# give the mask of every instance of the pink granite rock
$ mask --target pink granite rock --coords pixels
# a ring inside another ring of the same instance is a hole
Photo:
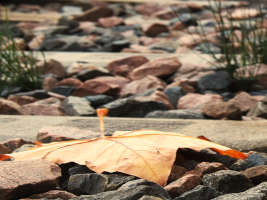
[[[201,177],[195,174],[187,174],[183,176],[175,181],[172,182],[163,188],[170,194],[170,195],[173,199],[174,198],[180,195],[185,192],[190,190],[201,183]]]
[[[41,6],[39,5],[23,4],[22,2],[22,4],[18,4],[18,8],[17,6],[16,11],[27,13],[30,12],[40,12],[41,10]]]
[[[43,199],[55,199],[59,198],[63,200],[67,200],[77,197],[77,196],[73,194],[66,191],[56,190],[50,190],[50,191],[43,193],[31,195],[30,197],[21,199],[19,200],[26,200]]]
[[[154,76],[148,75],[142,79],[136,80],[129,83],[124,86],[121,91],[120,95],[123,96],[130,96],[136,94],[145,92],[146,90],[154,88],[155,89],[159,89],[163,90],[166,86],[166,83]]]
[[[64,112],[63,108],[61,106],[61,101],[58,99],[54,97],[53,97],[37,101],[33,103],[27,104],[23,106],[22,107],[22,113],[25,115],[44,115],[57,116],[61,116],[65,115]]]
[[[0,114],[13,115],[18,115],[22,114],[21,107],[20,105],[10,100],[8,100],[0,98]]]
[[[90,95],[105,94],[111,95],[114,96],[118,95],[122,87],[123,88],[129,81],[129,80],[125,78],[117,76],[115,77],[107,76],[104,76],[89,80],[84,82],[83,85],[76,89],[72,94],[74,96],[78,96],[82,97]]]
[[[31,103],[32,103],[38,100],[38,99],[35,98],[31,96],[24,96],[16,95],[18,96],[14,95],[10,95],[8,98],[8,100],[12,101],[20,105],[21,106]]]
[[[42,85],[43,89],[47,91],[51,91],[52,89],[56,87],[56,85],[58,82],[58,80],[56,78],[48,76],[49,77],[45,77],[43,80]]]
[[[210,94],[201,94],[193,93],[189,93],[179,99],[178,106],[177,104],[178,109],[187,109],[199,107],[199,108],[203,107],[204,104],[215,101],[216,100],[222,100],[222,98],[220,95]]]
[[[12,151],[13,151],[18,148],[25,144],[33,144],[33,142],[29,141],[25,141],[24,139],[18,138],[13,138],[15,139],[11,139],[5,142],[3,142],[3,146],[4,145]]]
[[[184,46],[190,48],[194,47],[195,45],[202,42],[203,38],[201,35],[195,34],[187,34],[185,35],[184,35],[178,38],[178,41],[181,46]]]
[[[0,144],[0,154],[7,154],[12,152],[13,151],[6,146],[7,145],[1,144]]]
[[[153,60],[142,65],[133,70],[130,74],[130,76],[133,80],[140,79],[141,79],[147,76],[148,75],[152,75],[158,77],[164,77],[169,76],[175,72],[180,68],[181,64],[179,60],[175,57],[171,57],[169,58],[162,58]]]
[[[239,93],[232,99],[228,101],[234,104],[238,107],[239,107],[242,113],[246,113],[247,112],[251,109],[254,108],[259,101],[260,100],[256,97],[252,96],[245,92],[241,92]]]
[[[246,177],[247,177],[256,185],[262,182],[267,181],[267,165],[261,165],[257,166],[249,168],[242,172]]]
[[[153,15],[158,18],[164,20],[170,20],[177,17],[177,13],[175,13],[173,9],[169,7],[167,8],[163,9],[165,10],[161,10],[159,11],[154,13]]]
[[[148,101],[154,102],[158,102],[163,104],[169,109],[173,109],[173,105],[170,102],[168,97],[164,92],[160,91],[156,90],[158,91],[156,91],[150,95],[148,96],[139,96],[135,97],[135,101],[136,100],[140,102],[150,102]]]
[[[113,17],[107,17],[98,19],[98,24],[103,27],[106,28],[110,28],[115,26],[122,25],[124,23],[122,18],[115,16],[111,16]]]
[[[99,136],[99,133],[97,133],[87,130],[83,130],[78,128],[62,126],[54,126],[50,127],[44,127],[38,131],[37,137],[36,139],[41,142],[46,143],[62,141],[79,139],[90,138],[95,138]]]
[[[105,17],[110,17],[114,14],[113,13],[112,9],[109,8],[105,6],[101,6],[99,7],[98,6],[91,8],[92,9],[86,11],[83,13],[79,15],[74,16],[74,20],[79,21],[91,21],[95,22],[99,19]]]
[[[150,16],[154,14],[156,12],[160,11],[164,9],[164,6],[154,3],[145,3],[143,4],[138,4],[135,6],[135,10],[139,13],[146,16]]]
[[[75,88],[81,87],[83,83],[78,79],[74,78],[68,78],[64,79],[56,83],[56,86],[71,86]]]
[[[182,177],[187,171],[187,169],[181,166],[177,165],[173,165],[171,172],[168,178],[168,182],[172,182]]]
[[[197,174],[201,176],[201,177],[206,174],[215,172],[221,170],[223,170],[227,169],[222,163],[216,162],[201,162],[199,163],[198,163],[196,167],[195,167],[193,171]]]
[[[225,119],[240,120],[242,115],[242,113],[240,109],[237,105],[232,102],[225,102],[222,100],[217,99],[212,101],[211,101],[204,104],[202,108],[202,110],[203,114],[211,118],[216,119]]]
[[[235,9],[231,14],[230,17],[235,20],[239,20],[243,19],[254,18],[260,15],[261,13],[258,9],[254,8],[239,8]],[[223,15],[228,16],[229,13],[225,12],[224,11]]]
[[[58,180],[61,175],[61,171],[58,166],[47,161],[41,160],[30,160],[26,161],[9,161],[1,162],[0,169],[0,200],[4,200],[19,199],[37,193],[46,192],[57,187]]]
[[[45,35],[43,34],[39,34],[37,35],[29,42],[28,43],[28,47],[32,50],[39,50],[41,46],[45,39]]]
[[[16,24],[16,28],[23,33],[25,37],[29,37],[29,38],[33,37],[33,29],[38,26],[38,24],[34,22],[18,22],[20,23]]]
[[[50,60],[42,62],[41,62],[38,64],[40,72],[44,74],[52,74],[58,76],[56,77],[61,77],[61,78],[65,76],[66,74],[64,66],[59,62],[53,59],[50,59]]]
[[[146,57],[142,56],[132,56],[130,57],[129,57],[113,61],[107,65],[107,68],[112,74],[117,75],[128,77],[129,73],[135,69],[143,64],[147,63],[149,61]]]
[[[155,37],[162,33],[168,33],[169,31],[168,26],[164,24],[158,23],[154,23],[152,24],[147,26],[146,24],[143,28],[146,36],[153,37]]]

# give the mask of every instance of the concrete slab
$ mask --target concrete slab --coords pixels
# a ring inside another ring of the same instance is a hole
[[[203,135],[208,138],[217,143],[233,148],[244,151],[256,150],[257,151],[267,152],[267,121],[226,121],[204,120],[191,120],[169,119],[155,119],[133,118],[115,118],[107,117],[105,120],[106,133],[112,133],[117,130],[124,131],[128,130],[149,129],[164,131],[170,131],[182,133],[186,135],[195,136]],[[18,116],[0,115],[0,142],[13,138],[23,138],[29,140],[34,140],[39,129],[49,126],[66,126],[79,128],[99,132],[98,119],[93,117],[61,117],[39,116]]]
[[[57,23],[57,21],[63,16],[60,14],[55,12],[45,13],[30,13],[16,12],[8,10],[7,14],[5,8],[0,6],[0,21],[6,21],[8,17],[8,21],[19,22],[23,21],[24,22],[46,22],[48,21],[52,23]]]
[[[104,67],[109,63],[112,61],[132,56],[141,55],[146,57],[151,60],[154,59],[168,57],[176,57],[183,63],[193,63],[191,62],[197,63],[201,66],[206,66],[211,64],[214,60],[212,57],[206,54],[201,54],[198,52],[193,51],[185,54],[174,54],[168,53],[160,54],[138,53],[107,53],[99,52],[101,53],[81,52],[59,52],[47,51],[49,52],[44,52],[44,57],[41,53],[37,52],[36,53],[37,58],[42,59],[43,59],[43,56],[46,60],[53,59],[57,60],[60,62],[65,66],[69,66],[71,64],[75,62],[85,62],[91,65],[102,67]]]
[[[195,4],[205,6],[210,6],[212,3],[209,1],[203,1],[193,0],[189,1],[177,0],[164,0],[160,1],[142,0],[98,0],[100,1],[114,3],[153,3],[157,4],[172,5],[180,5]],[[222,1],[221,3],[226,6],[237,5],[239,5],[245,2],[239,1],[232,1],[226,0],[228,1]]]
[[[210,3],[209,1],[204,1],[192,0],[188,1],[180,0],[160,0],[162,1],[156,0],[97,0],[100,1],[111,3],[150,3],[160,4],[169,5],[177,4],[180,5],[192,4],[193,3],[195,4],[207,6],[211,4]],[[71,3],[74,4],[82,5],[86,5],[88,4],[88,0],[59,0],[59,2]],[[241,1],[234,1],[229,0],[221,2],[225,5],[238,5],[243,2]]]

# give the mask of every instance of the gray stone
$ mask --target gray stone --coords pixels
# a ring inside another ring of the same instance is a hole
[[[167,106],[162,103],[147,99],[148,100],[142,100],[138,99],[138,97],[134,98],[130,97],[129,98],[125,98],[119,99],[104,105],[105,108],[109,109],[109,113],[108,114],[109,116],[126,117],[143,117],[150,112],[157,110],[167,110],[168,108]]]
[[[58,94],[65,96],[70,96],[74,90],[75,88],[71,86],[63,85],[62,86],[58,86],[52,89],[52,92]]]
[[[221,49],[212,43],[206,42],[207,43],[202,43],[196,46],[194,49],[195,50],[201,51],[202,53],[209,54],[214,53],[212,54],[217,54],[221,53]]]
[[[250,95],[255,96],[266,96],[267,94],[267,90],[261,90],[257,91],[253,91],[249,92]]]
[[[0,200],[7,200],[18,199],[32,195],[32,194],[46,192],[57,187],[58,180],[61,175],[61,171],[58,166],[47,161],[41,160],[30,160],[26,161],[2,161],[0,167]]]
[[[184,193],[178,197],[173,200],[206,200],[214,198],[220,195],[220,193],[214,189],[207,186],[199,185],[193,189],[189,191]]]
[[[119,187],[128,182],[136,179],[136,177],[121,173],[113,173],[109,174],[105,174],[105,175],[108,179],[108,183],[106,189],[107,191],[114,190],[118,189]]]
[[[86,174],[95,173],[94,171],[90,170],[87,166],[83,165],[78,165],[78,164],[74,166],[69,168],[68,171],[68,173],[70,176],[78,174]]]
[[[56,38],[46,38],[38,48],[34,50],[50,51],[58,50],[58,51],[62,50],[62,49],[67,43],[64,41],[60,39]]]
[[[113,97],[106,95],[95,95],[93,96],[86,96],[85,98],[90,102],[91,106],[95,107],[95,108],[104,104],[106,104],[113,101],[114,99]]]
[[[144,196],[138,199],[139,200],[162,200],[162,198],[153,196],[145,195]]]
[[[252,109],[248,112],[247,116],[252,117],[259,117],[267,119],[267,96],[266,95],[264,99],[263,100],[263,101],[257,103],[255,108]]]
[[[126,39],[121,39],[123,40],[118,40],[111,43],[113,53],[114,52],[119,52],[124,48],[126,48],[130,46],[130,42]]]
[[[170,102],[174,107],[175,109],[178,103],[179,98],[183,96],[184,95],[183,91],[181,87],[169,87],[165,89],[164,92],[168,97]]]
[[[101,174],[101,176],[103,175],[106,179],[107,177],[108,182],[106,182],[104,187],[105,191],[109,191],[118,189],[120,186],[128,182],[136,179],[136,177],[121,173],[103,173],[105,174]],[[83,165],[76,165],[74,166],[69,168],[68,170],[68,174],[69,176],[85,174],[91,174],[95,173],[94,171],[90,170],[87,166]]]
[[[150,47],[151,50],[158,50],[165,51],[167,53],[174,53],[175,51],[178,47],[178,42],[175,41],[177,40],[172,39],[170,40],[162,41],[152,44]]]
[[[185,154],[185,157],[190,157],[188,158],[197,160],[201,159],[202,162],[218,162],[223,164],[227,167],[233,164],[233,163],[237,160],[233,158],[226,155],[221,155],[212,150],[208,148],[209,149],[204,149],[198,152],[191,149],[183,150],[182,153]]]
[[[265,182],[267,181],[263,182],[256,186],[249,189],[250,190],[245,191],[245,193],[264,193],[266,198],[267,196],[267,182]]]
[[[227,89],[228,85],[229,87],[231,83],[232,82],[230,77],[228,73],[224,71],[216,71],[218,72],[213,72],[201,77],[198,81],[197,84],[200,90],[220,90]]]
[[[66,26],[70,29],[72,29],[72,30],[77,28],[79,27],[79,23],[73,20],[69,17],[65,16],[64,16],[60,18],[58,22],[58,25],[65,26]]]
[[[84,81],[95,78],[102,76],[110,76],[112,75],[108,72],[109,71],[101,67],[93,67],[90,69],[86,69],[79,72],[78,73],[78,74],[73,77],[75,77],[82,81]]]
[[[116,46],[116,42],[121,41],[123,41],[123,45],[124,45],[126,41],[126,43],[130,43],[126,40],[124,40],[124,37],[120,34],[116,32],[112,32],[114,31],[104,29],[104,31],[102,35],[97,37],[95,40],[95,44],[99,45],[102,48],[99,50],[104,51],[113,51],[113,46],[114,42]],[[121,42],[117,43],[119,44]]]
[[[231,169],[238,171],[245,170],[252,167],[263,165],[267,165],[267,154],[265,153],[261,153],[256,152],[249,154],[248,158],[244,160],[238,160],[230,166],[230,170]]]
[[[34,200],[32,199],[47,200],[45,199],[50,200],[67,200],[75,197],[77,196],[73,194],[66,191],[58,190],[50,190],[50,191],[43,193],[31,195],[31,196],[25,199],[19,199],[22,200]]]
[[[201,111],[196,110],[192,109],[180,109],[182,110],[177,110],[159,111],[154,111],[149,113],[144,117],[151,118],[160,118],[177,119],[205,119],[205,118],[201,112]]]
[[[8,97],[10,95],[15,94],[21,91],[22,91],[22,87],[16,86],[18,87],[12,86],[4,86],[2,87],[1,85],[0,96],[1,97]]]
[[[44,40],[40,48],[40,50],[49,51],[87,51],[91,49],[89,48],[95,48],[96,46],[93,41],[89,40],[86,40],[86,38],[82,36],[72,35],[73,36],[60,35],[56,35],[58,36],[49,37]]]
[[[179,21],[183,23],[183,24],[187,26],[194,25],[194,26],[197,25],[197,19],[190,13],[184,13],[180,15],[179,14],[178,20],[179,18]]]
[[[216,198],[211,199],[214,200],[263,200],[267,199],[264,197],[266,197],[265,195],[261,193],[257,194],[258,193],[254,194],[250,194],[236,193],[231,193],[233,194],[228,194],[220,196]]]
[[[78,197],[71,199],[74,200],[137,200],[145,195],[153,196],[158,197],[163,200],[169,200],[171,199],[165,190],[160,186],[155,183],[141,179],[137,179],[139,180],[130,181],[120,187],[119,190],[114,191],[110,191],[99,193],[95,195],[82,195]]]
[[[202,179],[204,185],[213,188],[218,191],[224,193],[235,193],[242,192],[248,189],[254,185],[251,182],[246,176],[239,172],[231,170],[222,170],[209,174],[204,175]]]
[[[67,32],[68,28],[67,26],[57,25],[58,26],[54,25],[43,25],[43,26],[36,28],[33,30],[34,35],[37,35],[44,34],[49,37],[53,36],[57,34],[65,34]]]
[[[27,92],[22,92],[14,94],[12,95],[17,96],[29,96],[33,97],[37,99],[45,99],[50,97],[50,96],[47,91],[46,91],[42,89],[38,89],[40,90],[35,90]]]
[[[267,182],[264,182],[244,192],[238,193],[234,193],[230,194],[222,195],[216,198],[212,199],[213,200],[266,200],[267,196]]]
[[[95,110],[85,98],[70,96],[71,97],[67,97],[62,103],[62,106],[66,114],[73,116],[90,116],[95,115],[96,111]]]
[[[71,175],[69,179],[68,186],[68,191],[77,195],[90,195],[100,193],[105,191],[106,190],[106,186],[108,182],[108,178],[105,176],[101,174],[92,173],[90,174],[81,174]]]

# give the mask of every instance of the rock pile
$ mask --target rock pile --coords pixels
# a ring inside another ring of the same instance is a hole
[[[7,114],[38,115],[52,115],[61,116],[65,115],[74,116],[96,116],[95,110],[100,107],[104,107],[109,109],[109,116],[124,117],[156,117],[190,119],[231,119],[235,120],[246,119],[253,117],[258,117],[265,118],[266,114],[264,91],[251,91],[247,92],[241,91],[230,92],[232,81],[227,73],[222,71],[216,71],[204,69],[196,74],[197,66],[190,65],[191,69],[189,72],[185,71],[188,66],[182,63],[175,57],[171,57],[156,59],[149,61],[145,56],[133,56],[122,59],[113,61],[102,69],[84,64],[79,64],[77,71],[77,66],[71,66],[66,70],[61,64],[54,60],[49,60],[41,66],[45,72],[43,83],[43,89],[26,92],[20,92],[10,93],[6,99],[0,99],[0,114]]]
[[[126,58],[115,60],[104,66],[92,66],[84,62],[78,61],[67,66],[53,59],[38,63],[42,73],[43,89],[25,92],[21,90],[20,86],[8,87],[1,92],[0,107],[0,114],[35,115],[46,115],[95,116],[95,109],[102,107],[109,108],[109,116],[126,117],[144,117],[196,119],[228,119],[232,120],[266,118],[265,94],[266,65],[262,64],[257,72],[256,80],[244,91],[244,83],[233,81],[227,72],[215,70],[215,66],[204,66],[191,60],[182,63],[175,55],[188,52],[197,51],[205,53],[204,42],[199,32],[193,30],[201,25],[207,33],[208,43],[214,51],[219,53],[219,49],[215,46],[218,41],[215,21],[211,11],[200,3],[183,3],[171,5],[145,4],[130,4],[85,2],[74,4],[72,0],[70,4],[53,3],[49,2],[42,5],[20,4],[8,4],[11,20],[14,13],[19,13],[23,16],[34,13],[40,17],[42,13],[49,12],[52,19],[53,14],[59,16],[59,20],[35,19],[12,23],[12,28],[15,32],[15,37],[25,44],[20,46],[27,50],[56,51],[116,52],[159,53],[176,53],[166,58],[154,59],[150,60],[144,56],[131,56]],[[239,9],[239,3],[231,19],[240,20],[247,17],[246,13]],[[250,8],[251,17],[259,16],[257,10]]]
[[[104,200],[168,200],[218,200],[241,199],[241,200],[254,199],[264,200],[267,196],[267,153],[249,152],[248,158],[244,160],[237,160],[226,156],[220,155],[209,149],[205,149],[199,152],[189,149],[179,149],[176,160],[169,176],[167,184],[163,187],[155,183],[129,175],[121,173],[106,173],[98,174],[92,171],[84,165],[79,165],[75,163],[66,163],[59,166],[43,160],[19,161],[2,161],[0,167],[0,182],[1,200],[10,200],[14,199],[27,200],[39,199],[46,200],[50,199],[57,200],[95,200],[99,199]],[[29,142],[16,139],[1,145],[7,149],[11,148],[15,151],[22,151],[29,147]],[[43,141],[60,141],[72,138],[48,135],[44,134],[45,130],[41,130],[37,137]]]

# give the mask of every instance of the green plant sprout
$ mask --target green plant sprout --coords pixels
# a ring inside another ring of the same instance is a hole
[[[251,80],[255,79],[257,72],[257,67],[254,67],[258,64],[267,64],[267,31],[264,27],[265,19],[265,14],[264,4],[259,2],[258,2],[252,6],[259,11],[258,17],[250,17],[248,12],[248,17],[242,20],[241,19],[237,20],[231,19],[233,8],[229,7],[224,9],[220,0],[216,1],[210,1],[210,8],[216,21],[216,26],[218,34],[219,44],[217,44],[221,51],[221,56],[213,52],[207,44],[206,47],[208,52],[214,59],[218,65],[218,69],[222,70],[226,70],[233,79],[240,80]],[[207,42],[207,38],[203,29],[201,26],[201,35],[204,36],[203,42]],[[242,7],[244,13],[249,11],[245,9],[249,7]],[[225,13],[225,16],[222,14]]]
[[[0,34],[0,94],[6,88],[19,87],[23,91],[29,91],[29,90],[41,88],[41,83],[40,74],[37,68],[37,64],[38,60],[36,59],[31,51],[27,52],[19,48],[15,40],[12,36],[12,33],[9,25],[7,10],[6,11],[6,19],[4,23],[4,30]]]

